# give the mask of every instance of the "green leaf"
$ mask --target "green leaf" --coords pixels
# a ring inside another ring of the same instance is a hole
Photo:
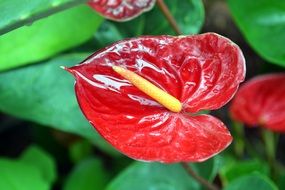
[[[239,0],[240,1],[232,0],[227,0],[232,14],[238,26],[248,42],[260,56],[269,61],[278,65],[285,66],[285,50],[284,46],[285,38],[285,20],[284,22],[285,14],[285,1],[275,0],[261,0],[257,1]]]
[[[0,166],[1,170],[0,175],[0,189],[7,190],[49,190],[51,185],[43,178],[39,170],[35,167],[31,165],[22,162],[5,159],[0,159]]]
[[[53,184],[54,181],[55,183],[56,177],[56,169],[55,160],[47,153],[42,150],[36,146],[31,146],[22,154],[20,158],[21,162],[27,164],[27,165],[31,165],[37,168],[38,168],[42,175],[43,179],[47,181],[49,184]]]
[[[134,190],[132,189],[141,190],[153,190],[151,189],[160,190],[201,190],[202,186],[187,174],[180,164],[174,164],[170,165],[168,164],[152,163],[148,163],[136,162],[124,171],[116,178],[111,182],[107,188],[107,190]],[[216,176],[217,172],[217,165],[220,161],[215,161],[216,158],[212,158],[204,163],[198,163],[191,166],[196,170],[199,175],[209,178],[213,179],[213,176]],[[204,172],[204,170],[208,170]]]
[[[45,63],[35,65],[31,67],[24,67],[16,70],[0,73],[0,110],[11,115],[21,118],[39,123],[43,125],[53,127],[60,130],[77,134],[89,139],[99,147],[110,153],[115,153],[112,147],[104,141],[97,133],[84,117],[80,110],[75,97],[74,86],[74,80],[72,76],[61,68],[60,70],[60,66],[71,66],[79,63],[88,56],[86,54],[72,54],[59,57]]]
[[[116,25],[109,21],[105,20],[101,25],[95,34],[95,44],[98,49],[102,48],[115,42],[123,39],[128,35],[121,33]],[[134,26],[133,28],[135,28]]]
[[[108,181],[109,177],[102,165],[102,164],[99,160],[92,158],[80,162],[76,167],[75,167],[70,175],[69,175],[67,180],[64,186],[63,190],[87,190],[104,189]]]
[[[30,26],[26,26],[13,31],[4,35],[0,36],[0,70],[5,70],[32,63],[46,59],[63,51],[79,45],[85,42],[93,36],[103,19],[95,13],[92,9],[85,5],[83,5],[62,12],[38,21],[34,23]]]
[[[120,23],[110,22],[116,25],[117,29],[123,37],[131,37],[143,35],[173,35],[175,34],[169,23],[166,19],[163,14],[156,5],[151,11],[147,12],[136,18],[128,22]],[[165,0],[164,2],[167,4],[170,10],[183,34],[187,35],[191,34],[195,34],[199,32],[203,24],[204,20],[204,9],[203,4],[201,0]]]
[[[219,171],[222,167],[224,163],[223,158],[220,156],[218,155],[206,161],[200,163],[196,163],[192,164],[191,165],[196,172],[197,172],[204,178],[210,180],[208,181],[213,181],[214,179],[217,175]]]
[[[76,141],[76,142],[72,144],[69,148],[69,152],[70,158],[74,163],[76,163],[88,157],[92,154],[92,144],[90,144],[90,142],[84,139],[82,140]]]
[[[278,186],[278,188],[282,190],[283,189],[285,189],[285,173],[283,169],[283,174],[282,172],[278,178],[277,182]]]
[[[194,190],[199,189],[199,184],[192,179],[188,177],[187,173],[183,169],[179,164],[171,165],[166,165],[158,163],[146,163],[136,162],[128,168],[122,173],[108,186],[107,190],[134,190],[132,189],[141,190],[149,190],[153,189],[158,190],[190,190],[188,189]]]
[[[115,25],[117,29],[121,34],[124,38],[129,37],[134,37],[139,36],[143,34],[144,34],[145,27],[145,23],[147,22],[146,18],[146,14],[149,14],[149,12],[148,12],[127,22],[123,22],[121,23],[109,21],[107,21]],[[151,32],[150,34],[152,34]],[[137,27],[134,27],[135,26]]]
[[[261,161],[257,160],[247,160],[249,161],[238,162],[234,162],[234,161],[229,164],[225,165],[220,171],[221,177],[223,184],[227,184],[236,179],[244,175],[249,174],[256,172],[258,172],[264,175],[269,176],[270,170],[269,171],[269,166],[265,163]]]
[[[56,173],[55,162],[52,157],[37,146],[30,146],[21,156],[18,160],[12,160],[1,158],[0,161],[0,166],[1,170],[0,175],[0,189],[18,190],[46,190],[51,189],[51,187],[56,178]]]
[[[179,27],[183,34],[187,35],[191,34],[195,34],[199,32],[203,24],[204,20],[204,9],[203,4],[201,0],[165,0],[165,2],[169,8]],[[145,15],[146,17],[145,31],[143,32],[146,34],[160,35],[164,34],[173,35],[174,33],[168,22],[157,6],[155,8]]]
[[[26,0],[22,0],[20,4],[18,0],[2,0],[0,3],[0,35],[22,26],[30,22],[30,23],[38,19],[48,16],[57,12],[79,4],[87,1],[84,0],[32,0],[34,1]]]
[[[278,189],[274,183],[269,179],[267,177],[257,173],[254,174],[246,175],[238,178],[230,183],[225,189],[226,190],[241,190],[245,189],[258,190],[276,190]]]
[[[106,46],[117,41],[125,38],[138,36],[145,35],[175,35],[173,30],[164,16],[156,5],[151,11],[145,13],[138,17],[127,22],[119,23],[106,20],[100,27],[97,31],[95,35],[95,44],[97,48],[101,48]],[[174,16],[177,21],[179,26],[184,34],[195,34],[199,32],[203,24],[204,20],[204,9],[203,4],[201,0],[165,0],[165,3],[169,6],[170,10]]]

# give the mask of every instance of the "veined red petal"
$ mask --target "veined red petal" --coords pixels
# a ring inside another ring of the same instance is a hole
[[[105,17],[116,21],[126,21],[131,19],[139,15],[144,12],[145,12],[151,9],[154,5],[155,4],[155,0],[90,0],[88,3],[90,6]]]
[[[173,113],[166,110],[158,109],[153,109],[156,111],[146,111],[142,108],[135,111],[126,110],[121,112],[118,112],[107,106],[98,99],[93,97],[98,97],[97,91],[93,89],[93,84],[79,77],[76,86],[76,90],[79,103],[85,115],[98,132],[111,144],[117,149],[126,155],[136,160],[151,161],[155,161],[169,163],[185,161],[186,162],[196,162],[203,161],[215,155],[227,147],[231,143],[232,138],[229,132],[222,122],[212,116],[206,115],[202,115],[193,117],[189,115],[180,113]],[[119,102],[113,104],[121,104]]]
[[[218,109],[229,101],[235,93],[240,83],[244,80],[245,74],[245,62],[241,51],[234,43],[229,40],[214,33],[200,34],[202,35],[176,37],[168,36],[152,37],[150,36],[137,38],[119,42],[108,47],[103,50],[92,55],[81,65],[76,66],[72,68],[90,80],[112,88],[114,90],[107,93],[109,97],[116,97],[117,101],[122,102],[123,106],[118,109],[125,110],[125,106],[130,107],[131,111],[134,106],[138,106],[137,101],[143,102],[143,109],[153,109],[153,106],[158,107],[162,107],[140,91],[113,71],[111,67],[114,65],[122,66],[140,75],[170,94],[180,100],[183,104],[184,111],[195,113],[201,110]],[[105,98],[105,103],[112,102],[112,98]],[[113,93],[120,90],[120,94]],[[105,96],[103,92],[101,96]]]
[[[285,132],[285,74],[270,74],[256,77],[250,80],[243,85],[238,92],[232,102],[230,109],[233,118],[237,120],[252,126],[260,125],[270,129],[274,131],[281,132]]]
[[[142,160],[168,162],[191,161],[202,161],[214,155],[222,150],[230,143],[232,139],[228,131],[220,121],[210,116],[203,115],[199,116],[189,116],[185,112],[195,113],[204,109],[215,109],[224,105],[234,94],[239,84],[244,78],[245,68],[243,56],[239,48],[227,39],[213,33],[201,34],[203,35],[174,37],[168,36],[159,36],[155,37],[149,36],[121,41],[93,54],[79,65],[68,69],[77,78],[75,88],[80,107],[87,118],[103,137],[118,149],[130,157]],[[182,113],[172,113],[145,94],[113,70],[112,66],[119,66],[134,72],[176,98],[183,103]]]
[[[179,42],[181,45],[175,50],[179,52],[185,51],[183,53],[191,52],[189,56],[180,55],[182,64],[180,66],[179,71],[179,75],[183,84],[183,91],[180,99],[185,105],[185,110],[189,112],[197,112],[201,110],[212,110],[217,109],[223,106],[233,97],[237,90],[240,83],[244,80],[246,68],[245,65],[245,60],[241,50],[238,46],[228,39],[217,34],[207,33],[208,34],[203,34],[185,41],[184,43]]]

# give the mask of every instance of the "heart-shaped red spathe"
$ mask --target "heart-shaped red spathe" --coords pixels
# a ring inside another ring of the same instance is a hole
[[[104,138],[120,151],[132,158],[140,160],[165,162],[169,163],[173,162],[190,161],[194,162],[206,160],[226,148],[231,143],[232,138],[229,132],[222,122],[210,115],[193,115],[199,111],[211,109],[218,109],[230,100],[245,77],[245,62],[241,51],[232,41],[213,33],[200,34],[202,35],[173,37],[169,36],[147,36],[118,42],[94,54],[80,64],[69,69],[76,77],[75,91],[82,111],[90,122]],[[182,111],[178,113],[173,113],[162,106],[150,97],[142,92],[128,81],[112,70],[113,65],[123,67],[136,73],[178,99],[183,105]]]
[[[139,15],[144,12],[148,11],[154,6],[155,2],[155,0],[91,0],[87,3],[99,13],[105,17],[112,20],[119,21],[126,21],[131,19]]]
[[[285,132],[285,73],[279,73],[277,74],[272,74],[262,75],[254,78],[250,80],[243,85],[238,92],[231,105],[230,110],[231,114],[234,119],[244,123],[250,126],[256,126],[260,125],[274,131],[279,132]]]

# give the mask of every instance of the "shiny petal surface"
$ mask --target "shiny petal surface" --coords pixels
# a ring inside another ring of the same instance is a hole
[[[107,104],[119,110],[141,111],[141,107],[152,112],[153,107],[162,107],[117,74],[112,70],[112,66],[116,65],[124,67],[140,75],[170,94],[180,100],[183,104],[184,111],[195,113],[201,110],[207,110],[218,109],[229,101],[236,91],[240,83],[244,80],[245,72],[245,65],[244,58],[241,51],[234,43],[227,39],[214,33],[200,34],[202,35],[174,37],[168,36],[152,37],[150,36],[137,38],[119,42],[103,50],[92,55],[81,65],[72,68],[88,79],[104,87],[99,96],[107,96],[100,98]],[[115,100],[122,103],[119,107],[113,105]],[[104,89],[107,88],[113,89],[107,93]]]
[[[237,120],[247,124],[251,126],[255,126],[259,125],[270,129],[274,131],[281,132],[285,132],[285,74],[271,74],[269,75],[265,75],[254,78],[249,81],[242,86],[235,97],[231,105],[230,110],[233,118]]]
[[[231,143],[232,138],[229,132],[222,122],[212,116],[202,115],[193,117],[189,115],[180,113],[173,113],[166,110],[155,109],[155,111],[144,111],[142,107],[140,112],[128,110],[121,112],[113,110],[112,106],[108,107],[98,99],[93,97],[98,97],[98,92],[94,88],[94,84],[83,78],[79,77],[76,84],[76,90],[79,103],[85,115],[90,122],[103,137],[118,150],[133,159],[147,161],[155,161],[169,163],[185,161],[190,162],[196,162],[205,160],[225,149]]]
[[[80,106],[86,117],[102,136],[120,151],[133,158],[140,160],[168,162],[191,161],[202,161],[216,154],[225,148],[231,141],[231,137],[228,131],[220,121],[210,116],[203,115],[199,116],[188,115],[184,112],[195,113],[204,109],[216,109],[228,102],[235,92],[239,84],[244,78],[245,69],[243,56],[239,48],[229,40],[214,33],[209,33],[195,36],[183,36],[177,37],[165,36],[153,37],[149,36],[118,42],[92,55],[80,64],[68,69],[76,78],[76,92]],[[149,81],[178,99],[183,103],[182,113],[172,113],[135,87],[129,82],[111,69],[114,65],[123,67],[138,74]]]
[[[145,12],[151,9],[154,5],[155,4],[155,0],[90,0],[88,3],[90,6],[105,17],[116,21],[126,21],[131,19],[139,15],[144,12]]]

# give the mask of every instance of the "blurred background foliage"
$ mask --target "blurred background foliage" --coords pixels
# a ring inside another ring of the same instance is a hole
[[[78,107],[73,88],[74,79],[59,66],[71,66],[79,63],[92,53],[118,40],[143,35],[174,35],[172,28],[157,7],[128,22],[118,23],[104,19],[81,1],[69,0],[0,0],[0,142],[0,190],[45,190],[52,189],[75,190],[126,190],[130,189],[185,190],[199,190],[204,188],[188,175],[180,165],[165,165],[157,163],[145,163],[137,162],[125,157],[115,150],[100,137],[85,119]],[[274,0],[246,1],[197,0],[165,0],[165,1],[184,35],[211,31],[224,35],[238,44],[244,52],[247,62],[247,77],[250,78],[261,73],[284,72],[285,62],[285,2]],[[280,163],[278,172],[273,174],[271,166],[267,163],[261,140],[257,129],[246,129],[245,134],[253,150],[240,157],[235,154],[233,146],[223,153],[205,162],[190,165],[202,176],[228,190],[239,189],[266,190],[285,189],[285,171],[281,165],[285,160],[284,138],[281,134],[277,150],[277,158]],[[225,108],[212,113],[228,124],[235,137],[237,134]]]

